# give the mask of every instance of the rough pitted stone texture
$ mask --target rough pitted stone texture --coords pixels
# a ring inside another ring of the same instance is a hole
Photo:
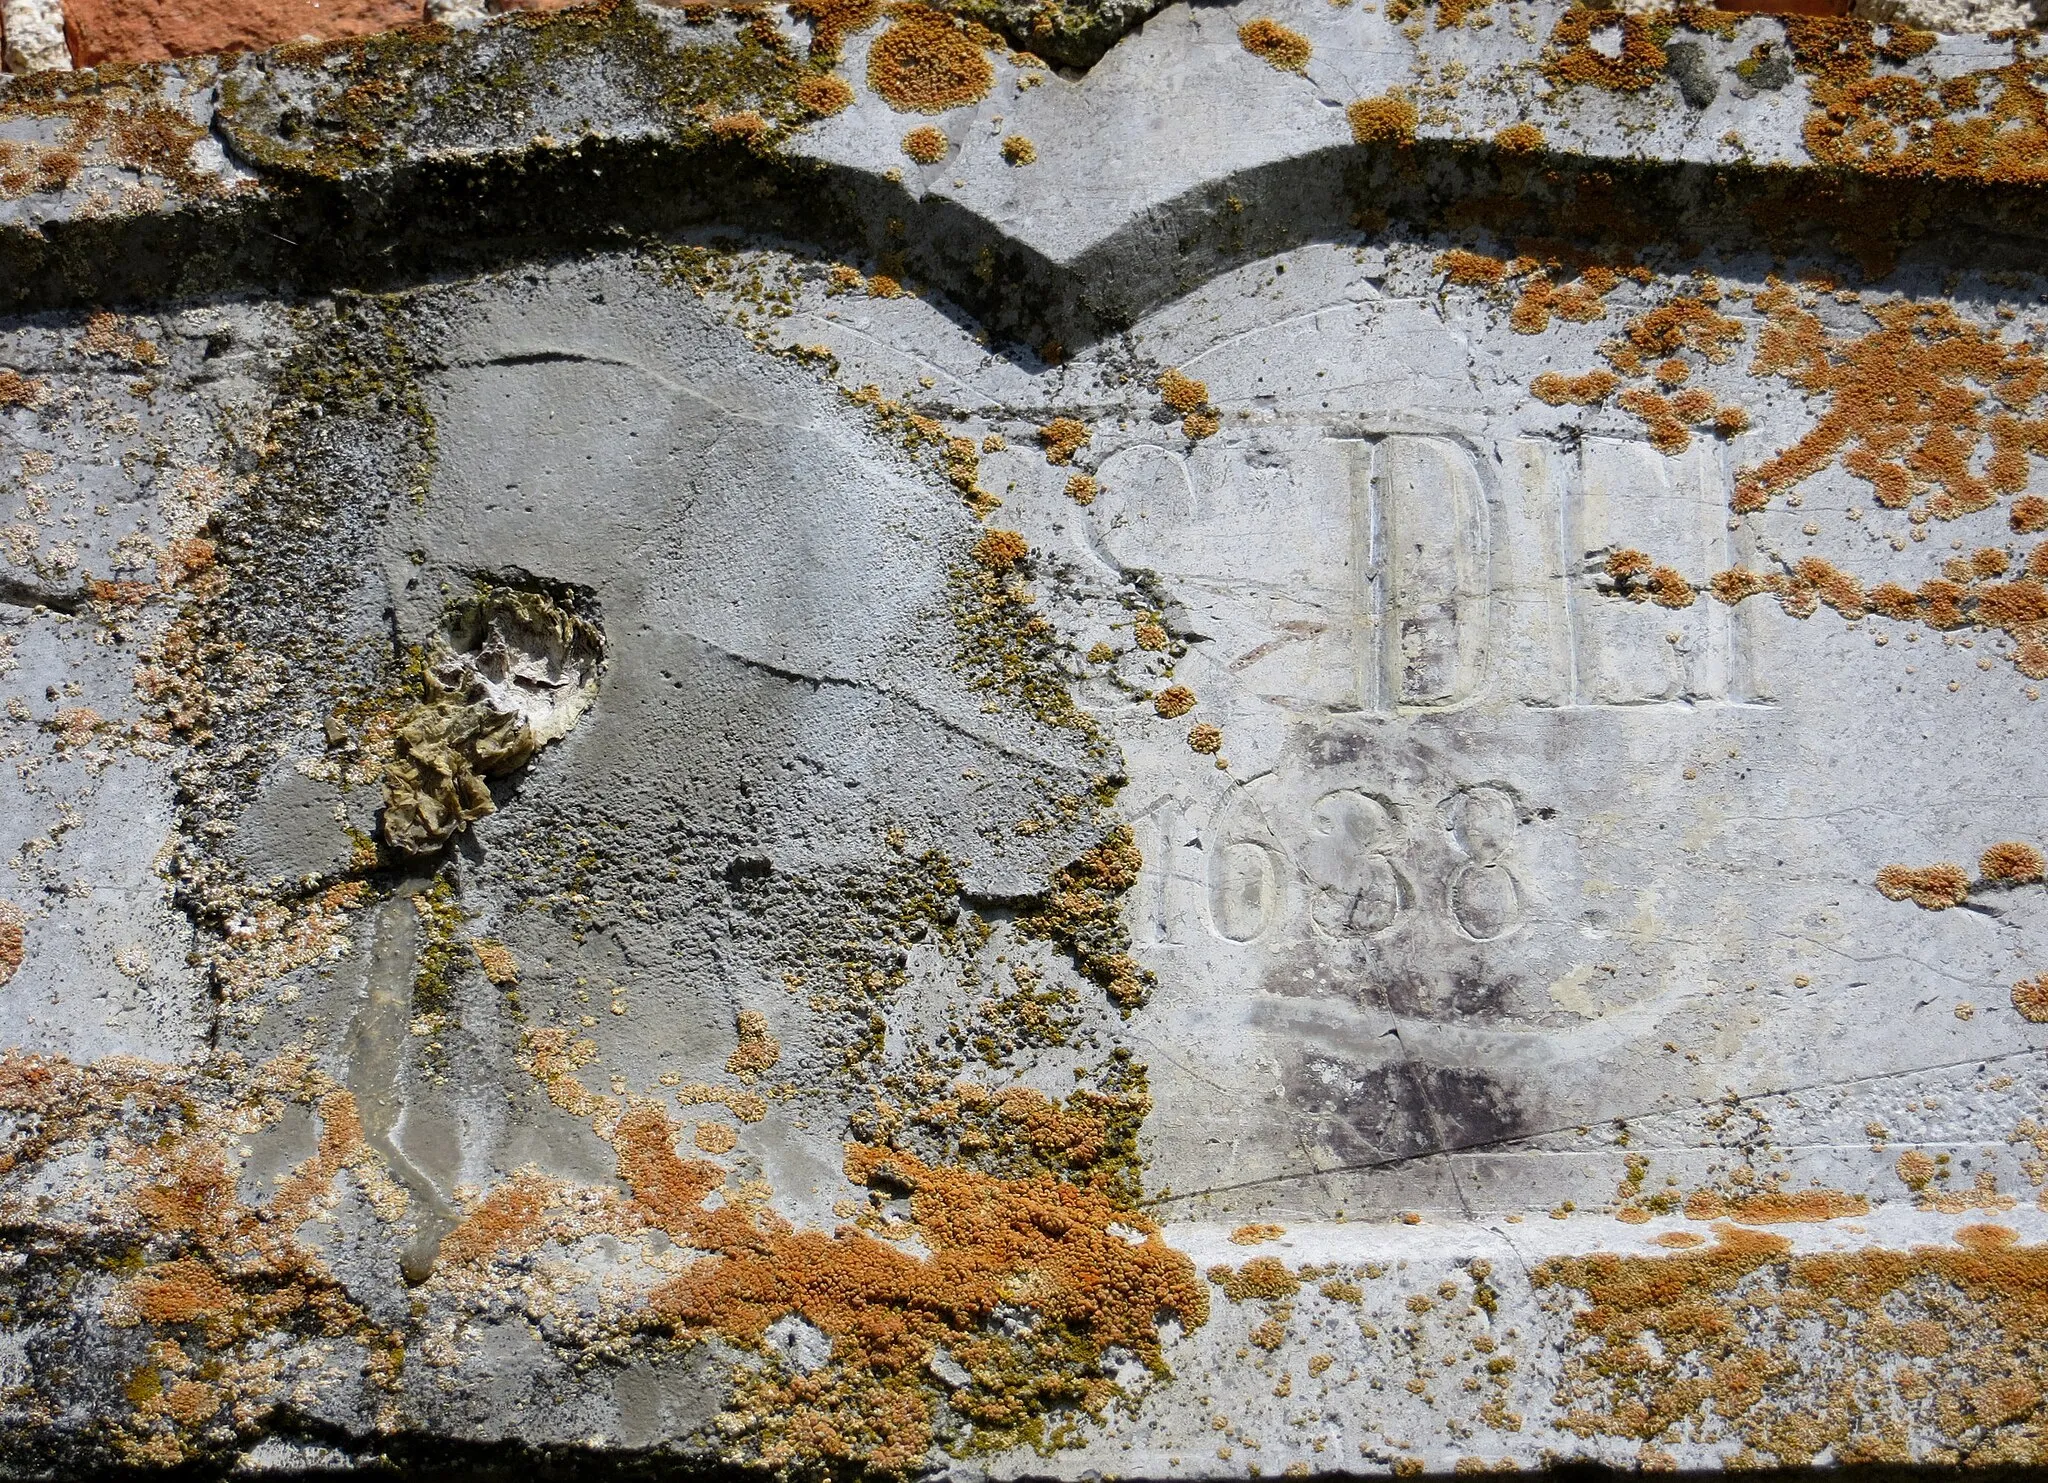
[[[22,74],[55,70],[69,70],[72,64],[65,36],[65,14],[60,0],[6,0],[0,7],[0,66],[7,71]]]
[[[2048,166],[2031,41],[1688,11],[1654,20],[1535,4],[1394,12],[1299,4],[1165,9],[1073,78],[930,13],[715,16],[626,3],[0,91],[0,744],[11,767],[0,844],[0,1474],[337,1471],[1103,1479],[1443,1473],[1569,1463],[1691,1471],[1882,1462],[2040,1464],[2048,1450],[2048,912],[2037,713],[2048,672]]]
[[[418,0],[65,0],[65,13],[74,63],[85,68],[107,61],[145,61],[307,40],[327,40],[364,35],[418,22],[424,14]]]

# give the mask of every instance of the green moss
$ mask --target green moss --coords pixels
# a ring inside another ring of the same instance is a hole
[[[472,915],[463,907],[455,885],[444,875],[412,899],[421,927],[413,990],[414,1014],[448,1014],[455,1006],[455,978],[470,963],[465,928]]]
[[[715,120],[743,111],[757,112],[769,126],[768,144],[810,117],[794,94],[799,81],[822,70],[792,55],[772,27],[757,25],[676,47],[669,29],[649,11],[621,0],[604,0],[562,12],[520,12],[474,31],[420,25],[370,37],[279,48],[265,73],[237,72],[223,80],[223,113],[235,123],[239,151],[265,168],[333,180],[365,169],[401,164],[424,148],[534,142],[569,150],[578,146],[536,130],[538,101],[560,96],[565,76],[586,81],[594,111],[613,115],[622,108],[649,113],[686,145],[716,140]],[[588,133],[591,117],[547,126]]]

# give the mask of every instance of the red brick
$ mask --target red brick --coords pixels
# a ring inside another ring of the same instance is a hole
[[[142,61],[209,52],[260,48],[303,38],[326,40],[368,34],[423,20],[423,0],[66,0],[66,21],[75,65],[92,66],[104,61]]]

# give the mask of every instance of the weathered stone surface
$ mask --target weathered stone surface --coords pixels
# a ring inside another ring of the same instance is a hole
[[[1656,19],[1529,5],[1396,13],[1300,4],[1164,10],[1074,78],[926,12],[713,16],[616,4],[1,92],[0,702],[13,791],[0,811],[1,1469],[24,1478],[96,1468],[703,1470],[1079,1478],[1447,1472],[1572,1460],[1641,1468],[2039,1461],[2048,1259],[2048,921],[2036,715],[2048,661],[2048,367],[2042,358],[2042,91],[2031,42],[1691,11]]]

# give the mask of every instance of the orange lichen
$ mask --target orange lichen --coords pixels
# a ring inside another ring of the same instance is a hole
[[[852,86],[843,79],[833,74],[818,74],[802,78],[794,87],[794,96],[798,104],[813,115],[820,117],[830,117],[842,112],[853,103],[855,96]]]
[[[1685,1201],[1684,1212],[1689,1219],[1704,1220],[1728,1218],[1746,1226],[1829,1221],[1841,1218],[1868,1215],[1870,1208],[1867,1197],[1829,1189],[1809,1189],[1795,1191],[1771,1190],[1730,1197],[1711,1190],[1697,1191]]]
[[[1346,116],[1355,142],[1361,145],[1382,144],[1405,146],[1414,144],[1419,120],[1419,111],[1402,89],[1394,88],[1377,97],[1357,100],[1346,106]]]
[[[1067,480],[1064,490],[1065,494],[1076,503],[1084,507],[1093,503],[1100,491],[1100,485],[1094,477],[1086,474],[1076,473]]]
[[[731,1344],[764,1351],[768,1326],[793,1314],[823,1332],[832,1346],[825,1366],[805,1376],[763,1371],[746,1380],[724,1424],[754,1437],[760,1465],[856,1461],[880,1472],[904,1471],[920,1461],[931,1444],[935,1406],[926,1372],[942,1348],[972,1377],[946,1397],[954,1412],[997,1435],[1053,1405],[1099,1414],[1120,1392],[1102,1373],[1098,1357],[1116,1347],[1163,1374],[1158,1326],[1167,1319],[1192,1327],[1207,1320],[1207,1299],[1188,1261],[1163,1243],[1154,1224],[1099,1192],[1043,1175],[1010,1180],[928,1163],[899,1148],[850,1143],[844,1173],[854,1184],[908,1198],[908,1224],[927,1254],[915,1255],[857,1229],[806,1231],[735,1201],[704,1208],[725,1177],[717,1166],[676,1156],[673,1128],[655,1107],[640,1106],[623,1116],[614,1139],[620,1172],[644,1218],[688,1250],[707,1253],[650,1295],[651,1316],[679,1331],[718,1335]],[[1029,1308],[1029,1327],[996,1322],[999,1309]]]
[[[488,939],[472,940],[471,947],[488,980],[495,986],[504,987],[516,984],[519,979],[519,969],[515,957],[502,942]]]
[[[25,960],[25,920],[21,911],[11,903],[0,899],[0,987],[12,979]]]
[[[1444,273],[1449,282],[1469,286],[1495,286],[1504,281],[1508,266],[1499,258],[1462,249],[1451,249],[1439,254],[1435,260],[1437,271]]]
[[[2048,1349],[2048,1249],[1971,1237],[1959,1245],[1796,1254],[1780,1236],[1721,1225],[1713,1245],[1673,1255],[1555,1257],[1536,1268],[1534,1282],[1569,1302],[1577,1339],[1565,1356],[1562,1427],[1580,1436],[1739,1443],[1751,1465],[1811,1465],[1824,1453],[1844,1462],[1898,1461],[1928,1455],[1919,1444],[1909,1454],[1905,1427],[1927,1428],[1941,1448],[1967,1448],[2010,1464],[2038,1463],[2048,1449],[2033,1417]]]
[[[986,97],[995,82],[994,70],[981,46],[949,15],[928,5],[909,3],[892,8],[892,23],[870,47],[867,70],[868,86],[897,112],[937,113],[976,103]]]
[[[1295,1296],[1301,1290],[1301,1282],[1279,1258],[1267,1256],[1250,1259],[1237,1270],[1226,1264],[1213,1265],[1206,1274],[1209,1281],[1219,1287],[1232,1303],[1252,1301],[1280,1302]]]
[[[0,367],[0,410],[11,407],[34,408],[42,405],[49,395],[48,382],[25,376],[12,369]]]
[[[1139,649],[1154,652],[1162,652],[1168,647],[1169,634],[1163,626],[1153,622],[1141,622],[1134,626],[1134,639]]]
[[[1312,48],[1307,38],[1269,18],[1260,17],[1245,23],[1238,30],[1237,35],[1242,49],[1280,70],[1303,71],[1311,58]]]
[[[727,1124],[714,1122],[700,1122],[695,1125],[692,1143],[701,1151],[715,1155],[722,1155],[730,1152],[737,1146],[738,1138],[737,1131]]]
[[[881,15],[881,0],[792,0],[789,11],[793,17],[808,22],[812,28],[811,55],[817,59],[836,56],[846,37],[874,23]]]
[[[1880,893],[1893,901],[1910,900],[1922,909],[1939,910],[1960,906],[1968,897],[1969,877],[1961,867],[1948,863],[1919,868],[1890,864],[1878,872],[1875,884]]]
[[[1286,1234],[1285,1228],[1276,1224],[1266,1223],[1251,1223],[1234,1228],[1228,1238],[1232,1244],[1251,1246],[1278,1239]]]
[[[1184,685],[1174,685],[1160,692],[1154,699],[1154,709],[1159,716],[1166,719],[1176,719],[1192,710],[1198,702],[1194,692]]]
[[[1989,882],[2024,883],[2041,881],[2048,866],[2041,851],[2030,843],[2019,841],[2005,841],[1991,845],[1983,851],[1980,860],[1980,876]]]
[[[2010,528],[2018,533],[2037,533],[2048,529],[2048,498],[2029,494],[2020,497],[2013,502],[2008,515]]]
[[[1162,400],[1169,409],[1182,416],[1202,410],[1208,404],[1208,391],[1206,383],[1186,376],[1177,369],[1169,368],[1161,373],[1157,384]]]
[[[1223,730],[1211,723],[1203,722],[1197,724],[1190,729],[1187,740],[1191,749],[1201,755],[1214,755],[1219,752],[1223,741]]]
[[[1012,134],[1002,138],[1000,150],[1005,162],[1012,166],[1026,166],[1037,162],[1036,144],[1028,137],[1020,134]]]
[[[1199,441],[1215,435],[1220,429],[1220,417],[1212,411],[1199,411],[1188,414],[1181,422],[1183,434],[1191,440]]]
[[[1834,462],[1871,485],[1878,505],[1901,509],[1929,490],[1926,511],[1947,520],[1995,506],[2000,496],[2025,487],[2029,454],[2048,452],[2048,419],[2023,415],[2048,386],[2048,362],[2025,343],[2009,343],[1963,319],[1949,304],[1902,301],[1864,306],[1879,328],[1857,338],[1831,336],[1791,289],[1775,283],[1756,299],[1768,317],[1750,373],[1781,378],[1825,403],[1819,422],[1798,442],[1756,467],[1739,471],[1733,505],[1738,511],[1758,510]],[[1991,450],[1980,474],[1971,460],[1987,441]]]
[[[1568,377],[1556,372],[1540,373],[1531,384],[1531,392],[1541,400],[1553,406],[1570,403],[1585,406],[1595,405],[1612,393],[1619,383],[1619,378],[1607,371],[1596,370]]]
[[[2033,1023],[2048,1023],[2048,973],[2029,980],[2024,979],[2015,983],[2011,991],[2011,1000],[2016,1011],[2026,1020]]]
[[[1584,84],[1625,92],[1643,91],[1657,83],[1665,74],[1667,59],[1646,18],[1611,10],[1577,7],[1567,10],[1554,28],[1543,71],[1560,88]],[[1619,48],[1611,55],[1591,40],[1596,32],[1612,28],[1620,30]]]
[[[1910,1149],[1901,1154],[1895,1165],[1895,1169],[1901,1181],[1908,1189],[1916,1192],[1925,1188],[1939,1171],[1939,1167],[1932,1157],[1920,1149]]]
[[[1537,126],[1527,122],[1520,122],[1503,128],[1495,135],[1493,141],[1496,148],[1505,153],[1517,155],[1533,154],[1541,151],[1546,143],[1544,132]]]
[[[770,125],[758,111],[743,110],[737,112],[716,116],[711,120],[710,129],[716,137],[737,142],[753,144],[764,140],[770,131]]]
[[[1937,80],[1874,69],[1876,59],[1900,63],[1933,41],[1929,35],[1896,28],[1880,47],[1869,24],[1845,19],[1787,17],[1786,38],[1796,64],[1809,80],[1811,106],[1801,134],[1807,151],[1817,162],[1883,178],[1957,179],[2005,184],[2037,185],[2048,179],[2048,95],[2039,88],[2042,66],[2015,35],[2012,63]]]
[[[780,1060],[781,1042],[770,1033],[765,1015],[755,1010],[740,1010],[736,1017],[738,1044],[726,1062],[726,1072],[750,1083],[758,1075],[772,1068]]]
[[[1072,418],[1060,417],[1039,429],[1039,438],[1046,451],[1047,462],[1056,465],[1068,464],[1081,447],[1091,440],[1092,433],[1084,424]]]
[[[1029,543],[1021,533],[1008,530],[990,530],[976,542],[971,553],[976,561],[993,572],[1006,572],[1029,554]]]
[[[905,155],[919,164],[936,164],[945,158],[949,145],[948,137],[935,126],[925,125],[912,130],[904,136],[901,147]]]

